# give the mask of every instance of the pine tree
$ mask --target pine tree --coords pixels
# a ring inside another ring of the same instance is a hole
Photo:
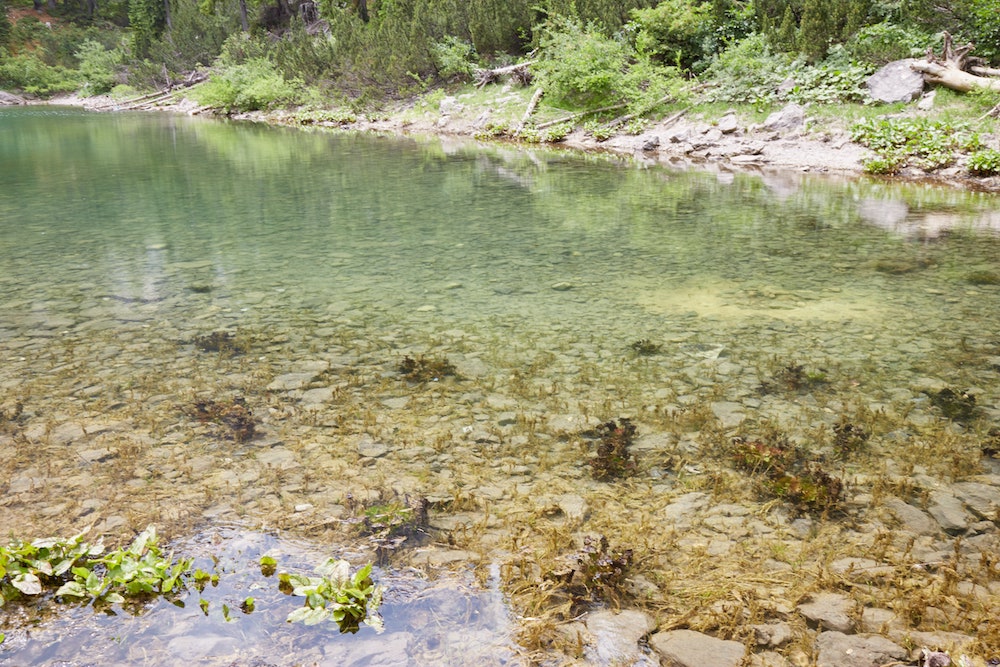
[[[835,27],[831,13],[832,5],[824,0],[805,0],[799,31],[799,49],[813,61],[821,60],[826,54],[829,46],[832,33]]]
[[[7,14],[7,7],[4,0],[0,0],[0,47],[4,47],[8,44],[12,27],[10,20]]]

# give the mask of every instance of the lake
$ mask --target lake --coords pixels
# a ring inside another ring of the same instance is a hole
[[[809,652],[811,636],[794,606],[818,591],[837,590],[865,608],[893,611],[906,631],[965,633],[981,650],[1000,641],[998,545],[1000,418],[1000,198],[942,187],[784,172],[734,173],[717,166],[685,171],[621,158],[460,141],[313,132],[160,114],[94,114],[58,106],[0,110],[0,533],[25,540],[80,532],[120,545],[152,523],[175,553],[219,574],[219,586],[129,609],[12,601],[2,609],[0,665],[242,665],[519,664],[579,654],[592,664],[608,664],[608,645],[574,639],[587,613],[605,607],[643,610],[663,628],[681,626],[754,645],[752,624],[787,622],[794,637],[779,650]],[[256,564],[265,553],[304,573],[332,556],[376,565],[375,577],[385,588],[384,633],[284,623],[301,600],[282,595]],[[870,580],[832,565],[861,557],[886,570]],[[637,665],[654,658],[645,644],[624,654]],[[254,613],[230,613],[251,593],[258,600]],[[620,579],[601,568],[616,560],[628,573]],[[954,575],[915,565],[947,561]]]

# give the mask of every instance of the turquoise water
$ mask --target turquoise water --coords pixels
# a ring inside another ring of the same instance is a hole
[[[448,617],[441,635],[485,626],[493,660],[508,660],[513,633],[488,582],[519,544],[544,539],[545,530],[526,518],[551,515],[551,500],[571,493],[589,503],[593,517],[579,534],[606,526],[622,511],[667,503],[671,455],[652,444],[660,434],[688,443],[699,419],[734,433],[741,421],[777,423],[799,437],[856,410],[889,410],[919,425],[937,417],[921,386],[973,387],[986,422],[996,413],[1000,318],[1000,208],[994,195],[871,181],[827,181],[796,174],[728,174],[641,167],[629,161],[532,149],[299,131],[168,115],[96,114],[53,107],[0,110],[0,469],[6,487],[0,531],[24,538],[76,533],[84,525],[119,540],[152,523],[180,544],[219,526],[238,526],[254,537],[274,530],[300,541],[296,554],[330,551],[370,560],[373,548],[352,522],[362,505],[422,495],[433,504],[429,541],[395,551],[382,576],[417,566],[426,584],[454,576],[453,597],[491,610],[488,624]],[[578,434],[596,422],[631,416],[645,439],[639,480],[618,496],[590,478]],[[257,423],[255,438],[245,441],[190,416],[196,400],[245,401]],[[394,615],[401,650],[430,665],[449,644],[412,630],[416,612]],[[824,375],[824,389],[788,396],[759,391],[763,383],[793,364]],[[165,606],[132,636],[159,651],[152,665],[193,659],[161,636]],[[458,375],[420,384],[400,378],[401,361],[420,357],[448,359]],[[0,661],[69,659],[19,640],[0,645]],[[237,355],[203,350],[198,339],[225,330],[246,344]],[[305,629],[282,635],[317,660],[338,660]],[[117,629],[106,619],[66,645],[81,651]],[[284,666],[272,643],[250,638],[239,648]],[[237,650],[222,640],[197,664],[230,664]],[[101,664],[135,664],[135,653],[110,653]],[[641,356],[631,346],[642,339],[657,345],[657,355]],[[232,638],[235,626],[217,619],[210,632]],[[416,594],[393,603],[412,611]],[[233,528],[217,549],[232,551]],[[688,452],[697,467],[714,464]],[[90,626],[76,615],[69,628]]]

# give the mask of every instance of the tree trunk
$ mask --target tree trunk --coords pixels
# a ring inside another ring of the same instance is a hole
[[[248,12],[246,0],[239,0],[240,21],[242,30],[244,32],[249,32]]]
[[[965,70],[971,65],[968,55],[974,47],[971,43],[961,47],[954,47],[950,33],[945,32],[942,58],[937,58],[932,52],[928,51],[926,58],[912,63],[911,67],[915,70],[923,73],[926,81],[930,83],[937,84],[962,92],[966,92],[976,89],[984,89],[1000,91],[1000,80],[994,79],[984,76],[977,76]]]

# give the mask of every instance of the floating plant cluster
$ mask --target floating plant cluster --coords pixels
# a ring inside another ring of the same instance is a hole
[[[218,585],[219,575],[194,568],[192,558],[175,559],[160,548],[155,527],[149,525],[127,547],[106,551],[101,539],[92,544],[84,541],[85,531],[70,538],[50,538],[28,542],[16,540],[0,548],[0,606],[46,595],[57,601],[85,600],[101,608],[125,604],[138,613],[141,603],[154,598],[166,598],[183,606],[183,599],[189,592],[202,593],[207,585]],[[378,610],[384,590],[372,580],[372,567],[369,563],[352,573],[348,561],[331,558],[317,568],[318,577],[286,572],[279,573],[278,589],[287,594],[306,597],[304,606],[290,613],[287,620],[311,625],[326,621],[336,622],[341,632],[357,632],[362,621],[380,632],[382,625]],[[260,561],[261,573],[266,577],[276,573],[277,560],[265,555]],[[253,598],[245,598],[239,606],[244,614],[252,613],[256,606]],[[207,616],[209,602],[201,597],[198,604]],[[229,605],[223,605],[223,615],[229,620]]]

